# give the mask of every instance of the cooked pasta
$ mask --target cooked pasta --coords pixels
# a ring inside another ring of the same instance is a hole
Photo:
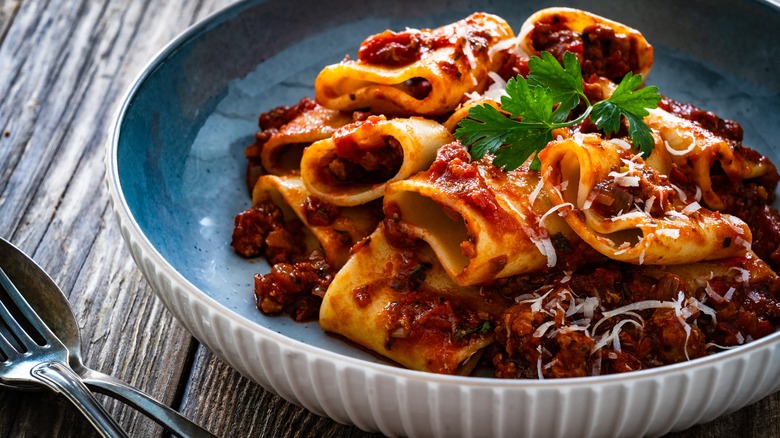
[[[255,143],[247,148],[247,182],[252,191],[252,207],[236,216],[233,237],[235,251],[245,257],[265,256],[272,267],[254,277],[257,307],[267,315],[288,314],[297,321],[317,319],[322,329],[369,349],[400,366],[427,372],[465,375],[489,368],[497,378],[563,378],[626,372],[686,361],[738,346],[774,332],[780,324],[780,213],[771,205],[780,175],[769,159],[743,144],[741,126],[707,111],[659,95],[645,84],[653,63],[653,48],[638,30],[588,12],[566,8],[548,8],[531,15],[516,34],[503,19],[483,12],[435,29],[387,31],[366,38],[355,59],[324,67],[314,83],[315,97],[262,114]],[[633,95],[642,101],[639,109],[619,105]],[[499,161],[520,148],[524,154],[513,163]],[[561,83],[577,91],[565,96]],[[459,130],[477,131],[473,138]]]

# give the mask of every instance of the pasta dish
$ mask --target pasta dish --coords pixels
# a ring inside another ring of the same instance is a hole
[[[314,95],[261,114],[255,142],[245,150],[252,206],[235,217],[232,245],[241,257],[266,257],[271,268],[253,279],[258,309],[268,315],[286,314],[298,321],[318,320],[321,328],[407,368],[437,373],[468,375],[479,365],[499,378],[566,378],[627,372],[687,361],[742,345],[774,332],[780,323],[780,283],[775,272],[780,266],[780,216],[772,204],[780,175],[768,158],[744,144],[741,125],[691,104],[675,101],[645,83],[653,65],[653,47],[638,30],[587,12],[564,7],[536,11],[516,32],[499,16],[479,12],[436,29],[389,30],[364,39],[355,58],[324,67],[314,82]]]

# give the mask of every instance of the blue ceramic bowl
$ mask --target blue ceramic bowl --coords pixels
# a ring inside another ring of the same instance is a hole
[[[660,434],[708,420],[766,396],[780,386],[780,357],[777,334],[740,349],[679,365],[618,376],[538,382],[440,376],[399,369],[323,333],[316,323],[298,324],[285,317],[266,317],[256,310],[252,288],[253,274],[269,269],[264,262],[249,262],[233,254],[230,243],[234,215],[251,205],[244,181],[244,148],[252,142],[260,112],[313,95],[313,81],[321,68],[355,52],[364,37],[388,29],[438,27],[480,10],[503,16],[517,31],[527,16],[546,6],[571,6],[585,9],[636,28],[655,46],[656,61],[646,83],[658,86],[663,94],[708,109],[743,124],[746,143],[780,163],[772,132],[780,118],[780,9],[765,2],[724,0],[613,2],[452,1],[443,6],[431,2],[409,1],[318,2],[269,0],[241,2],[194,26],[171,43],[147,67],[134,84],[117,115],[107,157],[109,187],[120,226],[134,258],[162,300],[193,335],[245,375],[294,402],[339,421],[392,435],[513,435],[520,433],[563,436]]]

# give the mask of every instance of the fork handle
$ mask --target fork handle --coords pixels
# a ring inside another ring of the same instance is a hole
[[[161,403],[138,389],[127,384],[109,375],[93,370],[81,371],[83,382],[92,390],[118,399],[130,405],[136,409],[144,413],[159,424],[179,436],[193,438],[215,438],[215,436],[188,419],[175,410],[166,405]]]
[[[81,411],[103,437],[127,437],[127,435],[88,389],[81,379],[70,367],[63,363],[54,361],[38,364],[31,371],[31,375],[43,384],[56,392],[61,393]]]

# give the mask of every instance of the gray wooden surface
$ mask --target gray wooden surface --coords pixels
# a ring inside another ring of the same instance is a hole
[[[193,339],[160,303],[132,261],[115,225],[104,184],[104,156],[111,120],[118,102],[137,74],[163,45],[190,25],[228,4],[229,0],[0,0],[0,234],[33,256],[63,288],[80,322],[86,364],[137,386],[220,436],[296,437],[301,436],[372,436],[358,429],[318,417],[271,394],[231,369]],[[29,393],[0,389],[0,436],[82,437],[95,436],[88,423],[59,396],[44,392]],[[780,395],[776,395],[705,425],[674,435],[689,437],[780,436]],[[143,437],[165,435],[157,425],[121,403],[99,396],[131,436]]]

